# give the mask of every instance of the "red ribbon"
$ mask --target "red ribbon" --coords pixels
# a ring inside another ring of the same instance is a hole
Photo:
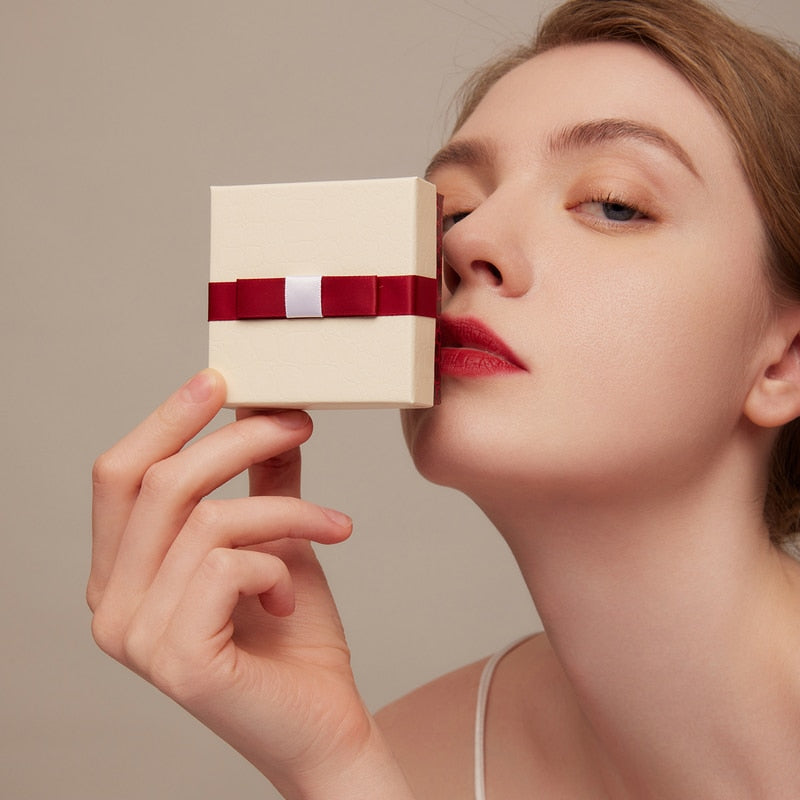
[[[436,317],[438,308],[438,279],[415,275],[391,276],[359,276],[322,276],[321,285],[323,317],[365,317],[410,315]],[[209,321],[286,318],[284,278],[252,278],[226,282],[213,282],[209,284]]]

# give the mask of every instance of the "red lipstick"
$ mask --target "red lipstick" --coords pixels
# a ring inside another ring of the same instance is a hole
[[[460,317],[456,318],[443,316],[440,320],[441,349],[440,354],[440,367],[443,374],[461,377],[477,377],[512,373],[526,370],[512,350],[492,331],[477,319],[470,317]]]

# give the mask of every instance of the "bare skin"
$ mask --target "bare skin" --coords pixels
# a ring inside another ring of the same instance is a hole
[[[446,315],[486,325],[516,353],[514,369],[444,375],[442,405],[403,416],[411,455],[424,476],[470,495],[506,538],[546,629],[510,653],[498,670],[489,703],[486,756],[489,800],[541,797],[598,800],[745,800],[800,796],[800,567],[770,542],[761,515],[768,456],[779,427],[800,415],[800,308],[773,303],[762,268],[763,240],[760,220],[724,126],[682,79],[654,55],[631,45],[596,44],[555,50],[522,65],[496,83],[431,170],[445,201]],[[311,420],[301,412],[250,415],[195,441],[224,402],[222,377],[205,370],[96,462],[92,570],[87,593],[98,645],[180,703],[243,754],[292,800],[472,798],[472,722],[481,663],[454,672],[371,717],[357,692],[338,615],[309,541],[335,545],[352,531],[348,517],[300,500],[300,446],[311,434]],[[251,497],[224,501],[202,499],[227,479],[249,469]]]
[[[210,369],[194,377],[138,427],[97,461],[94,469],[93,556],[87,598],[93,613],[93,635],[102,649],[168,694],[245,756],[290,799],[374,797],[376,787],[385,785],[395,798],[411,797],[405,781],[355,688],[341,624],[321,570],[308,542],[337,543],[348,537],[353,525],[347,516],[300,500],[300,444],[311,435],[311,421],[303,411],[249,415],[183,448],[219,412],[226,391],[221,377]],[[249,469],[251,497],[220,501],[202,499],[232,476]]]
[[[446,199],[447,316],[480,319],[512,349],[524,370],[488,377],[445,376],[443,406],[403,415],[406,434],[416,464],[425,477],[465,491],[482,507],[511,547],[548,633],[511,654],[496,676],[488,730],[488,796],[510,799],[534,796],[626,800],[800,796],[800,639],[800,580],[797,563],[771,545],[760,514],[767,460],[776,428],[800,414],[799,309],[772,304],[760,266],[762,241],[758,215],[723,125],[688,85],[661,60],[632,45],[606,43],[553,50],[512,71],[494,86],[433,165],[431,176]],[[454,693],[449,702],[474,704],[475,670],[406,700],[380,716],[420,798],[436,796],[428,754],[411,750],[415,727],[426,727],[425,710],[446,704],[436,693]],[[472,760],[462,747],[463,770]]]
[[[591,743],[588,738],[581,743],[575,736],[586,723],[566,684],[565,676],[543,633],[514,648],[500,663],[493,678],[486,723],[486,780],[488,797],[521,798],[532,796],[599,799],[596,777],[587,768],[586,760]],[[484,661],[479,661],[440,678],[381,710],[376,718],[406,771],[416,799],[427,800],[446,797],[450,800],[472,800],[474,796],[473,766],[475,698]]]

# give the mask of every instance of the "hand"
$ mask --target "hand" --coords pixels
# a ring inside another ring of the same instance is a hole
[[[311,436],[312,424],[305,412],[243,413],[236,421],[186,446],[216,414],[224,400],[224,384],[219,374],[206,369],[179,390],[140,425],[96,461],[94,472],[93,551],[87,598],[93,613],[93,634],[101,649],[157,686],[235,747],[284,791],[303,798],[363,758],[364,749],[377,738],[374,726],[355,688],[341,623],[310,542],[335,543],[347,539],[353,526],[346,516],[300,500],[300,444]],[[225,500],[202,499],[245,468],[250,470],[251,497]]]

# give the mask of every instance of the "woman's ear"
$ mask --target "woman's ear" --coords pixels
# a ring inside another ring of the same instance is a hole
[[[777,428],[800,416],[800,308],[785,309],[774,322],[773,335],[764,340],[768,351],[764,361],[766,365],[759,373],[746,398],[744,409],[745,416],[756,425],[766,428]]]

